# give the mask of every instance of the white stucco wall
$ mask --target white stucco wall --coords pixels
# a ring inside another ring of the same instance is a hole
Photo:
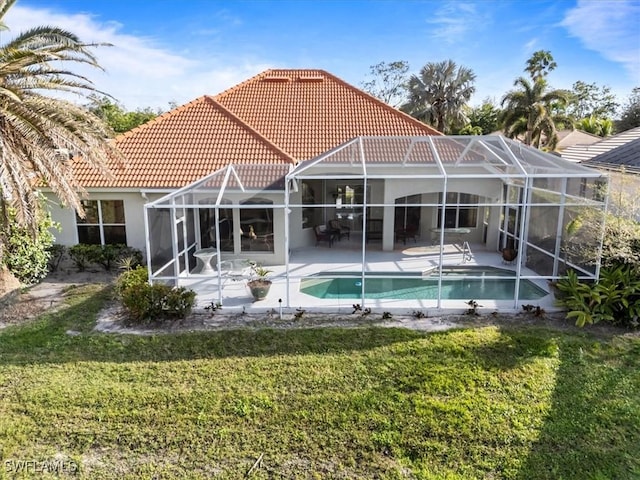
[[[146,200],[140,191],[127,191],[109,192],[93,191],[89,193],[88,200],[122,200],[124,205],[127,241],[128,245],[144,252],[146,251],[146,237],[144,225],[144,204],[148,201],[152,201],[163,196],[159,193],[147,194]],[[56,196],[50,192],[44,192],[50,207],[52,219],[60,224],[61,230],[52,230],[56,238],[56,243],[68,246],[78,244],[78,237],[75,211],[69,208],[62,207]]]
[[[428,204],[438,204],[438,194],[444,190],[444,181],[440,179],[414,179],[408,178],[394,181],[387,181],[385,185],[383,203],[388,204],[393,204],[397,198],[421,194],[421,202]],[[478,195],[481,203],[488,203],[497,202],[500,198],[503,186],[501,179],[484,178],[480,179],[458,179],[452,178],[447,181],[446,187],[448,192],[458,192]],[[429,238],[432,234],[430,230],[436,227],[438,210],[437,206],[423,206],[421,213],[420,238]],[[383,240],[383,250],[393,250],[394,234],[394,206],[386,207]],[[469,242],[480,243],[483,239],[483,224],[485,216],[485,207],[479,207],[477,225],[466,238]],[[491,208],[489,222],[494,229],[499,223],[499,209]],[[486,238],[489,246],[497,244],[497,237]]]
[[[438,203],[437,193],[443,190],[442,180],[406,179],[387,180],[373,179],[369,181],[369,204],[391,204],[386,207],[371,207],[368,218],[384,218],[383,249],[394,249],[394,205],[395,199],[421,193],[423,203]],[[124,204],[127,240],[128,245],[138,249],[146,254],[146,239],[144,215],[144,204],[166,195],[162,192],[144,192],[136,190],[104,191],[94,190],[89,192],[89,200],[122,200]],[[241,252],[224,254],[233,256],[246,257],[267,265],[284,263],[285,257],[284,209],[274,207],[274,252]],[[54,232],[56,243],[71,246],[78,243],[78,238],[75,212],[68,208],[63,208],[55,196],[49,192],[44,192],[49,204],[53,220],[60,224],[62,230]],[[502,188],[502,182],[498,179],[484,179],[480,181],[473,179],[451,179],[447,186],[448,191],[464,192],[478,195],[487,201],[497,201]],[[289,247],[293,249],[315,244],[315,238],[312,228],[302,228],[302,208],[292,208],[290,214],[290,226]],[[421,238],[430,238],[430,229],[436,225],[437,206],[422,208]],[[284,195],[279,193],[255,193],[233,198],[235,204],[256,195],[271,200],[276,205],[284,205]],[[469,241],[478,242],[482,240],[484,207],[480,207],[478,225],[468,237]],[[499,209],[492,209],[490,232],[494,230],[499,220]],[[326,192],[334,191],[338,182],[344,185],[345,181],[326,181]],[[301,204],[300,192],[291,192],[291,204]],[[327,209],[326,215],[328,220],[335,217],[335,210]],[[487,244],[497,243],[495,239],[490,238]]]

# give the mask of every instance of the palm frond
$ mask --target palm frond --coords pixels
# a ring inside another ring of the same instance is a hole
[[[122,156],[108,140],[112,131],[102,120],[83,107],[59,98],[56,94],[73,93],[84,99],[96,94],[107,95],[95,88],[90,79],[72,70],[69,66],[82,64],[101,69],[90,48],[104,44],[86,44],[70,31],[44,25],[22,33],[0,48],[0,153],[2,160],[0,167],[0,191],[3,205],[11,204],[19,222],[33,226],[39,206],[38,189],[46,185],[58,196],[62,203],[82,213],[81,197],[83,190],[74,175],[74,162],[60,156],[62,149],[74,152],[76,161],[86,162],[106,176],[110,175],[109,167],[122,163]],[[0,19],[15,2],[8,0],[0,0]]]

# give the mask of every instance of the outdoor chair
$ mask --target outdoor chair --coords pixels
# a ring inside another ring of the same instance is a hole
[[[325,225],[318,225],[314,227],[314,231],[316,239],[316,246],[318,246],[320,242],[324,241],[328,242],[330,248],[332,246],[334,238],[334,234],[327,229]]]
[[[413,239],[415,244],[416,242],[417,244],[418,230],[414,225],[408,225],[404,228],[396,229],[395,233],[396,241],[402,241],[406,245],[408,239]]]
[[[335,219],[331,219],[333,220],[329,220],[328,229],[338,240],[340,240],[345,237],[350,240],[350,226],[342,225],[339,220]]]

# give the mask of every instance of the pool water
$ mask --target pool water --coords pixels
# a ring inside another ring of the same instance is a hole
[[[458,299],[462,300],[477,299],[507,300],[514,298],[515,286],[515,272],[491,267],[465,267],[443,267],[442,292],[442,299]],[[389,273],[367,273],[365,280],[365,299],[438,299],[438,269],[427,275],[423,275],[418,272]],[[325,272],[301,280],[300,291],[315,297],[325,299],[359,299],[362,295],[362,280],[359,272]],[[548,295],[547,291],[527,279],[520,279],[519,300],[536,300]],[[397,278],[386,278],[393,275]]]

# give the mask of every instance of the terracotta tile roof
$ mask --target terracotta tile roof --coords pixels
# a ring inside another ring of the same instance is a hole
[[[200,97],[116,138],[116,142],[127,160],[126,165],[112,166],[114,178],[109,180],[79,161],[75,166],[75,173],[81,185],[87,188],[171,188],[185,186],[229,164],[293,164],[316,156],[358,136],[373,135],[391,135],[406,136],[441,135],[437,131],[322,70],[268,70],[213,97],[207,96]]]
[[[309,161],[303,162],[302,165],[308,166],[315,163],[332,164],[347,164],[351,166],[359,167],[364,160],[368,166],[384,165],[388,166],[397,165],[403,167],[430,167],[466,165],[483,165],[487,163],[501,163],[489,149],[481,144],[469,145],[468,137],[435,137],[431,136],[415,137],[367,137],[363,136]]]
[[[391,135],[395,136],[440,135],[436,130],[393,108],[323,70],[268,70],[216,96],[215,99],[299,161],[312,158],[358,136]]]
[[[238,190],[242,187],[246,190],[252,190],[283,191],[285,187],[285,176],[290,170],[291,165],[283,164],[238,164],[233,167],[237,176],[230,175],[225,190]],[[201,188],[211,188],[217,191],[223,184],[224,177],[226,172],[222,170],[211,176],[211,178],[201,184]]]
[[[250,162],[254,164],[294,163],[291,158],[209,97],[203,96],[118,137],[116,142],[126,159],[126,165],[112,166],[114,181],[105,178],[83,164],[77,165],[76,174],[80,183],[86,187],[135,187],[162,188],[181,187],[201,178],[231,163],[238,164]]]

